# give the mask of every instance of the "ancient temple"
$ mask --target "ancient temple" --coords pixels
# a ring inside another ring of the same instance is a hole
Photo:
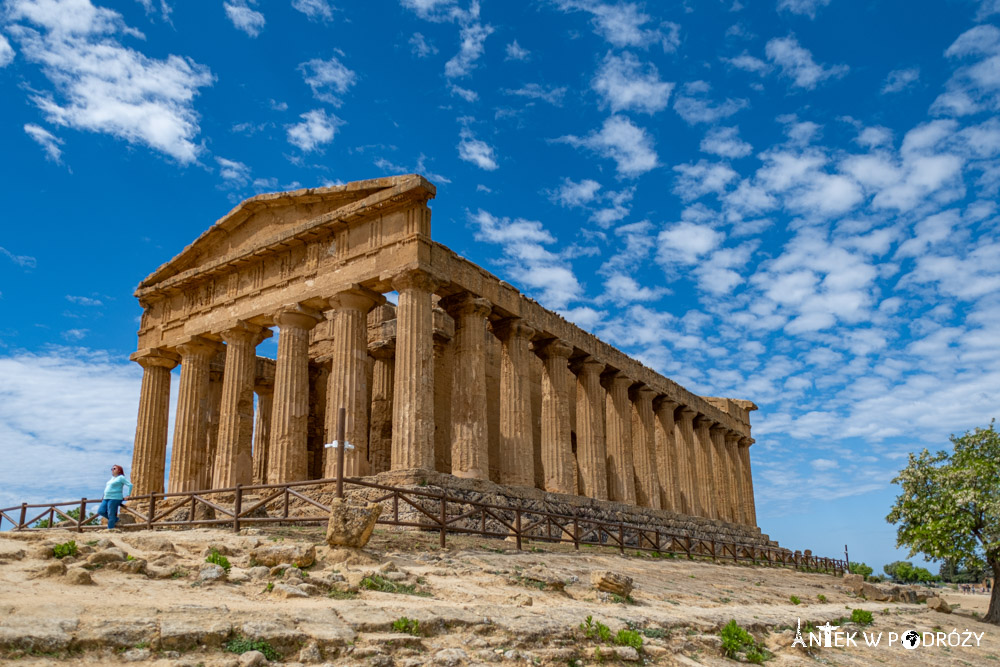
[[[750,401],[697,396],[538,304],[505,282],[432,240],[430,201],[436,188],[417,174],[252,197],[240,204],[140,284],[135,294],[143,308],[137,351],[130,357],[144,368],[132,467],[133,495],[164,491],[172,369],[181,366],[167,490],[172,492],[334,477],[336,463],[328,444],[335,439],[338,408],[345,407],[349,475],[372,475],[388,471],[423,470],[665,510],[748,526],[756,526],[750,459]],[[276,360],[257,355],[258,346],[271,335],[278,337]],[[384,297],[395,291],[396,306]]]

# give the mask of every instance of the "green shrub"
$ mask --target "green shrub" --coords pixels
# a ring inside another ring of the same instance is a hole
[[[801,604],[801,600],[798,596],[794,595],[790,595],[790,600],[793,604],[797,605]]]
[[[726,657],[735,660],[739,660],[739,655],[743,654],[747,661],[758,665],[774,656],[756,641],[751,634],[737,624],[735,620],[731,620],[720,632],[723,651]]]
[[[53,554],[55,558],[60,559],[69,556],[75,557],[79,551],[75,541],[71,540],[65,543],[58,544],[53,547]]]
[[[592,616],[588,616],[583,623],[580,624],[580,629],[584,631],[584,636],[589,639],[597,639],[603,642],[609,641],[612,635],[609,627],[600,622],[594,622]]]
[[[823,603],[827,602],[827,597],[823,594],[819,594],[818,593],[817,598],[819,602]]]
[[[871,612],[861,609],[852,609],[851,618],[850,617],[851,622],[863,625],[869,625],[873,623],[873,616]]]
[[[261,640],[254,641],[246,638],[241,635],[237,635],[227,643],[224,648],[225,651],[237,654],[242,654],[251,651],[258,651],[262,653],[268,661],[276,661],[281,660],[282,655],[273,648],[268,642]]]
[[[329,591],[328,598],[344,600],[349,599],[355,599],[358,597],[358,593],[354,591],[350,590],[341,590],[336,588]]]
[[[419,637],[420,633],[419,621],[415,619],[411,619],[404,616],[394,621],[392,627],[394,631],[408,634]]]
[[[232,566],[226,557],[219,553],[217,549],[213,548],[210,554],[206,559],[207,563],[215,564],[220,566],[228,573]]]
[[[614,644],[621,646],[629,646],[641,652],[643,643],[642,637],[637,631],[626,629],[620,629],[614,639]]]
[[[873,573],[873,568],[862,562],[852,562],[849,566],[850,573],[862,575],[866,581],[871,574]]]
[[[360,586],[365,589],[389,593],[413,595],[424,597],[431,597],[430,593],[424,590],[419,589],[415,585],[399,583],[388,580],[379,575],[373,575],[370,577],[364,577],[360,583]]]

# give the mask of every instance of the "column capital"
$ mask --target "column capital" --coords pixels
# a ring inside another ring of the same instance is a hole
[[[494,324],[494,331],[499,338],[504,339],[522,338],[529,339],[534,335],[536,330],[527,324],[520,318],[508,318],[498,323]]]
[[[627,391],[634,381],[623,372],[618,370],[612,370],[614,371],[604,374],[601,379],[604,384],[609,388],[619,389],[623,388]]]
[[[381,293],[356,285],[336,293],[327,299],[329,308],[325,313],[326,319],[331,319],[337,310],[346,309],[357,310],[367,314],[371,310],[377,305],[385,304],[385,298]]]
[[[702,414],[698,414],[694,419],[694,424],[696,428],[700,428],[706,425],[709,429],[717,423],[712,419]]]
[[[492,310],[492,303],[487,299],[478,296],[470,292],[462,292],[444,298],[440,300],[438,305],[448,313],[451,317],[456,318],[461,315],[474,315],[484,317],[488,316]]]
[[[222,344],[200,336],[190,336],[174,347],[180,354],[182,358],[189,356],[208,356],[220,351]]]
[[[280,308],[274,313],[273,318],[274,322],[280,327],[289,326],[306,329],[312,329],[317,323],[323,319],[322,314],[315,310],[298,304],[290,304]]]
[[[667,397],[661,397],[658,399],[654,399],[653,407],[655,412],[667,411],[672,412],[681,404]]]
[[[723,425],[718,423],[716,423],[711,426],[709,431],[726,433],[729,429]]]
[[[432,293],[442,284],[441,280],[426,270],[414,268],[406,270],[396,274],[391,278],[390,283],[394,290],[398,292],[410,289],[415,289]]]
[[[680,406],[679,415],[680,419],[691,421],[698,413],[687,405]]]
[[[181,359],[179,354],[162,348],[147,348],[138,350],[130,355],[129,359],[137,363],[143,368],[158,367],[166,368],[169,370],[177,366]]]
[[[591,356],[587,356],[573,364],[573,371],[579,375],[599,375],[605,367],[604,363]]]
[[[264,340],[271,337],[274,334],[269,329],[262,326],[243,321],[238,321],[235,325],[220,332],[220,336],[225,343],[229,344],[235,342],[240,342],[249,341],[255,346]]]
[[[254,385],[254,392],[261,396],[266,396],[273,395],[274,391],[274,385],[271,383],[258,383]]]
[[[748,448],[755,443],[755,439],[748,437],[741,437],[739,441],[739,446]]]
[[[648,401],[651,403],[656,396],[658,392],[644,385],[640,385],[631,391],[633,401]]]
[[[559,339],[553,339],[541,345],[536,351],[545,358],[563,358],[568,359],[572,354],[573,350],[573,346]]]
[[[735,431],[727,430],[725,435],[725,439],[727,443],[738,443],[743,436]]]

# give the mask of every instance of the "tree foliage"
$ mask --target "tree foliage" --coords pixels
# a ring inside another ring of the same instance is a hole
[[[883,566],[884,572],[895,582],[907,584],[916,583],[927,583],[938,579],[930,571],[922,567],[915,567],[910,561],[896,561]]]
[[[985,565],[996,579],[1000,579],[1000,436],[992,421],[988,429],[978,428],[959,437],[951,436],[953,452],[942,451],[932,454],[926,449],[917,456],[910,454],[908,464],[893,481],[901,487],[901,492],[887,517],[889,522],[897,525],[897,545],[909,547],[911,556],[921,553],[933,559],[951,559],[958,568],[971,569]],[[1000,625],[1000,596],[995,585],[985,621]]]

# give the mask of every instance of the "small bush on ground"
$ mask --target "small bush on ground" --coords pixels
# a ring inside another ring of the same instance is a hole
[[[817,600],[822,603],[828,602],[827,601],[827,597],[823,594],[818,594],[817,596]]]
[[[629,646],[641,652],[643,643],[642,637],[637,631],[626,629],[620,629],[614,639],[615,644],[622,646]]]
[[[790,600],[793,604],[798,605],[801,603],[801,599],[797,596],[795,595],[790,595]]]
[[[869,625],[873,623],[873,615],[871,612],[861,609],[852,609],[851,618],[851,622],[863,625]]]
[[[589,639],[597,639],[603,642],[608,642],[611,638],[611,632],[609,627],[598,621],[594,622],[592,616],[588,616],[583,623],[580,624],[580,629],[584,631],[584,636]]]
[[[432,597],[429,592],[418,588],[414,585],[394,582],[386,579],[379,575],[373,575],[370,577],[364,577],[360,583],[360,586],[365,589],[389,593],[413,595],[423,597]]]
[[[215,564],[221,566],[227,573],[231,570],[231,565],[227,558],[218,552],[218,550],[213,548],[210,554],[206,559],[207,563]]]
[[[751,634],[737,624],[735,620],[731,620],[720,632],[723,651],[726,657],[737,661],[742,653],[747,662],[754,664],[760,664],[774,656],[754,639]]]
[[[866,581],[873,572],[873,568],[862,562],[852,562],[849,566],[850,573],[862,575]]]
[[[72,540],[65,543],[58,544],[53,547],[53,554],[55,558],[60,559],[69,556],[75,557],[78,552],[77,544]]]
[[[246,638],[241,635],[238,635],[226,643],[224,650],[236,654],[242,654],[251,651],[258,651],[263,654],[268,661],[276,661],[281,660],[282,655],[273,648],[268,642],[261,640],[253,640]]]
[[[404,616],[394,621],[392,625],[394,631],[408,634],[419,637],[420,633],[419,621],[416,619],[411,619]]]

